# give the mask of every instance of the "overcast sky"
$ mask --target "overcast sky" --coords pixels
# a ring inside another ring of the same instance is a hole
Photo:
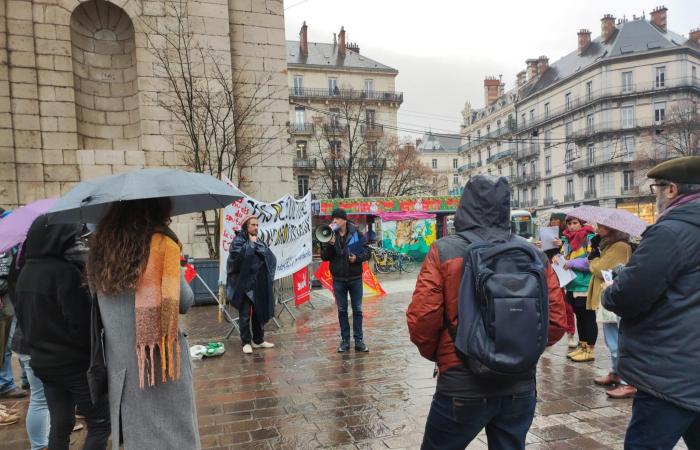
[[[661,3],[618,0],[614,2],[599,0],[541,0],[528,2],[509,0],[478,2],[458,0],[285,0],[286,39],[297,40],[303,20],[308,24],[309,42],[332,42],[332,34],[345,26],[348,41],[358,43],[362,54],[399,70],[396,89],[404,92],[404,102],[399,111],[399,126],[411,130],[432,130],[438,132],[458,132],[464,103],[469,100],[475,109],[483,106],[483,80],[486,75],[502,75],[508,89],[512,88],[517,72],[524,69],[526,59],[546,55],[552,62],[575,49],[577,45],[577,31],[582,28],[590,29],[594,38],[600,34],[600,18],[607,12],[619,18],[645,15]],[[668,28],[687,37],[689,30],[700,26],[700,10],[697,0],[672,0],[664,3],[668,10]]]

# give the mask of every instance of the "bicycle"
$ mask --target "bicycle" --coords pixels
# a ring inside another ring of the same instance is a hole
[[[401,272],[405,272],[409,273],[413,271],[414,267],[412,258],[408,255],[389,250],[384,249],[374,246],[369,246],[372,253],[372,258],[374,262],[375,270],[379,273]]]

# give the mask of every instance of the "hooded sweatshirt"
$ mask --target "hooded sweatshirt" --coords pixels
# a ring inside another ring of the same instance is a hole
[[[514,381],[505,381],[482,378],[475,375],[459,359],[445,322],[452,327],[457,327],[459,294],[464,265],[463,260],[469,243],[459,236],[453,235],[439,239],[431,246],[421,269],[411,303],[406,314],[411,339],[424,357],[437,363],[439,372],[437,391],[444,395],[467,398],[476,397],[489,397],[535,391],[534,371],[530,379]],[[455,218],[455,227],[457,232],[469,230],[487,241],[508,240],[510,236],[510,190],[506,179],[489,176],[475,176],[465,186]],[[563,335],[565,322],[564,300],[554,272],[548,266],[547,275],[550,303],[549,331],[551,345]],[[546,263],[546,256],[542,254],[542,260]]]
[[[31,353],[31,365],[36,374],[43,379],[86,371],[89,365],[90,353],[90,303],[91,297],[81,270],[64,256],[67,249],[71,248],[79,238],[82,227],[78,225],[49,225],[45,217],[39,217],[31,226],[24,245],[24,264],[17,281],[16,290],[19,321]]]

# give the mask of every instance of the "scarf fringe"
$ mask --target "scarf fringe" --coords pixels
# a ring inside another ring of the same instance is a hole
[[[161,342],[150,345],[144,344],[136,347],[139,376],[138,374],[139,386],[141,390],[145,389],[147,380],[148,387],[154,387],[156,384],[156,358],[160,357],[161,375],[161,383],[177,380],[181,378],[181,351],[178,335],[174,338],[166,337],[162,338]]]

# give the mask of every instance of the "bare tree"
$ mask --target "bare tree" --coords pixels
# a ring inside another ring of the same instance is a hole
[[[245,67],[231,68],[229,56],[200,42],[190,28],[186,0],[167,0],[165,18],[143,18],[148,47],[153,57],[155,74],[167,80],[169,89],[157,95],[158,105],[170,112],[180,127],[175,137],[175,146],[185,166],[196,172],[208,174],[220,180],[225,176],[240,186],[245,182],[243,172],[253,164],[258,163],[272,155],[271,143],[280,137],[269,127],[263,130],[259,119],[279,93],[271,88],[271,74],[248,71]],[[201,214],[209,256],[216,259],[219,249],[220,223],[219,210]]]
[[[388,154],[387,163],[388,168],[383,181],[385,196],[391,196],[424,195],[433,193],[434,188],[432,179],[433,175],[432,170],[421,161],[419,152],[414,145],[395,145],[391,147]]]
[[[676,157],[687,156],[692,156],[700,154],[699,144],[700,140],[700,114],[698,111],[698,103],[693,100],[682,100],[671,107],[667,116],[664,121],[662,126],[657,127],[654,137],[655,148],[655,155],[650,155],[650,158],[658,160]]]
[[[342,95],[338,90],[338,95],[332,98],[329,104],[329,113],[323,117],[317,117],[316,121],[320,127],[314,135],[314,151],[321,162],[319,182],[322,194],[331,198],[347,198],[351,196],[352,189],[355,185],[354,181],[354,172],[362,163],[362,157],[366,152],[367,146],[365,121],[366,115],[365,100]]]

